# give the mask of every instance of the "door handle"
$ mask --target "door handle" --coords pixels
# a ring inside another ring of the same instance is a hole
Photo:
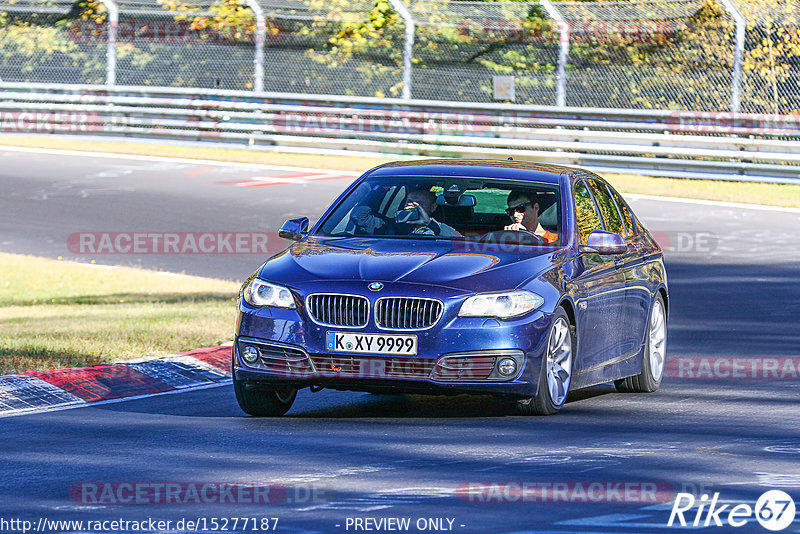
[[[615,269],[618,269],[622,267],[623,263],[622,259],[619,257],[615,257],[614,261]]]

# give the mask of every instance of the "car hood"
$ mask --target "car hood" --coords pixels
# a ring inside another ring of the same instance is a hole
[[[514,288],[552,265],[554,255],[560,251],[550,248],[528,247],[512,247],[507,251],[498,246],[491,247],[462,241],[353,238],[306,238],[266,261],[258,273],[259,278],[296,288],[303,283],[312,282],[362,280],[368,282],[378,281],[386,283],[396,282],[435,285],[472,292],[490,291]]]

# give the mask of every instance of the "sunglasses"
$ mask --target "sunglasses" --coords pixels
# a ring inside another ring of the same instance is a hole
[[[515,213],[524,213],[528,207],[533,204],[530,202],[527,202],[511,207],[510,207],[505,210],[508,215],[511,216]]]

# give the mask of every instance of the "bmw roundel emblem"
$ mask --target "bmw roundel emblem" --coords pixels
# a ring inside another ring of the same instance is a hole
[[[369,289],[373,291],[379,291],[383,288],[383,284],[380,282],[373,282],[368,285]]]

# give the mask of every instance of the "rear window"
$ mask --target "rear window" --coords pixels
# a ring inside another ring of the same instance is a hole
[[[576,219],[578,231],[579,243],[585,245],[588,243],[588,238],[592,231],[602,229],[602,223],[596,209],[595,204],[587,186],[583,180],[576,182],[574,187]]]
[[[606,230],[612,232],[622,235],[625,233],[625,228],[615,202],[606,188],[603,183],[590,178],[589,182],[591,185],[594,196],[601,213]]]

